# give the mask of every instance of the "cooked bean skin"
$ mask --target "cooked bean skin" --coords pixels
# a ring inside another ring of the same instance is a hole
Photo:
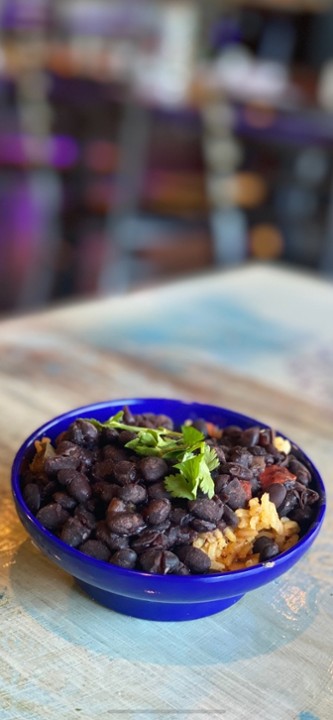
[[[142,516],[137,513],[131,512],[126,512],[112,513],[107,516],[107,524],[110,530],[114,533],[121,535],[128,536],[136,534],[142,530],[146,526]]]
[[[170,500],[166,498],[160,499],[153,499],[149,501],[143,512],[143,516],[146,522],[151,525],[157,525],[164,522],[168,517],[170,513],[171,508],[171,504]]]
[[[173,553],[167,550],[151,548],[142,553],[139,557],[139,561],[142,568],[145,572],[152,573],[165,574],[176,571],[179,564],[179,558]]]
[[[155,482],[161,479],[166,474],[168,470],[168,466],[166,462],[162,458],[156,457],[144,457],[139,463],[139,468],[145,480],[150,483]]]
[[[310,525],[314,506],[320,497],[312,488],[311,473],[297,448],[293,447],[290,455],[279,452],[274,444],[275,435],[270,428],[251,427],[244,430],[237,426],[229,426],[209,437],[209,423],[200,418],[192,423],[205,436],[207,445],[215,451],[218,463],[211,476],[214,484],[214,495],[208,498],[199,487],[196,499],[174,498],[166,488],[165,477],[175,472],[171,461],[154,455],[140,456],[125,444],[136,436],[131,430],[97,429],[89,420],[79,419],[57,437],[54,443],[22,468],[22,492],[29,509],[45,527],[67,544],[100,561],[149,573],[186,575],[208,573],[212,564],[207,554],[192,544],[203,533],[237,527],[239,521],[235,510],[248,507],[249,499],[268,493],[280,516],[296,520],[304,532]],[[173,429],[173,421],[165,416],[148,413],[136,415],[127,407],[124,412],[125,424],[153,428],[166,427]],[[272,537],[260,536],[254,543],[253,552],[259,555],[261,561],[268,561],[280,552]]]
[[[39,511],[41,503],[41,495],[39,487],[36,483],[28,483],[23,489],[23,496],[26,503],[30,510],[35,514]]]
[[[96,527],[95,534],[96,538],[105,544],[113,551],[127,548],[129,545],[128,537],[122,536],[111,532],[104,520],[98,522]]]
[[[90,537],[91,530],[85,526],[81,524],[78,518],[73,517],[69,517],[62,527],[60,535],[61,540],[69,545],[73,547],[77,547],[86,540]]]
[[[130,502],[136,505],[145,502],[147,497],[147,491],[145,487],[141,484],[137,483],[132,483],[121,487],[120,486],[117,493],[118,497],[126,502]]]
[[[121,549],[115,552],[110,558],[110,562],[121,567],[129,569],[134,569],[137,561],[137,554],[133,549],[127,548],[125,549]]]
[[[206,553],[199,549],[194,547],[191,544],[186,546],[182,546],[177,549],[177,554],[179,558],[192,572],[196,574],[200,574],[204,573],[208,571],[210,567],[210,560]]]
[[[91,557],[99,560],[108,561],[111,553],[109,548],[99,540],[90,539],[85,542],[79,546],[79,550],[84,553]]]
[[[62,491],[57,491],[59,492],[55,492],[53,496],[53,500],[63,507],[66,510],[70,512],[74,510],[77,504],[75,499],[71,497],[66,493]]]
[[[134,463],[126,460],[121,460],[114,463],[114,467],[113,471],[114,477],[116,481],[119,485],[126,485],[135,482],[137,476],[137,472],[136,467]]]
[[[78,473],[71,481],[68,486],[68,492],[73,498],[79,502],[84,502],[88,500],[92,495],[92,490],[89,482],[87,477],[82,473]]]
[[[39,521],[45,527],[49,530],[55,530],[63,525],[69,516],[68,512],[60,505],[55,502],[45,506],[38,511],[36,516]]]
[[[281,506],[284,501],[286,497],[287,492],[286,487],[282,484],[274,483],[268,487],[267,490],[270,499],[275,505],[277,509]]]
[[[276,542],[270,538],[265,536],[260,536],[255,542],[253,546],[253,553],[259,553],[260,561],[265,561],[269,560],[279,554],[279,548]]]
[[[62,470],[68,470],[77,468],[79,464],[79,458],[73,455],[66,456],[56,455],[54,457],[50,457],[45,460],[44,468],[46,473],[55,474]]]
[[[221,500],[219,499],[214,500],[206,498],[201,498],[193,501],[189,501],[188,506],[189,511],[198,518],[216,524],[221,518],[223,514],[224,506]]]

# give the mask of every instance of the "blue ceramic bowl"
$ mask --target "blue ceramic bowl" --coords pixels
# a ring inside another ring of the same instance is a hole
[[[170,399],[121,399],[82,407],[57,417],[36,430],[23,444],[16,455],[12,469],[12,490],[17,512],[22,523],[36,545],[51,560],[74,577],[89,596],[99,603],[117,612],[135,617],[160,621],[179,621],[199,618],[220,612],[237,602],[244,594],[276,579],[299,561],[315,540],[323,521],[325,510],[325,490],[321,477],[311,461],[304,455],[305,460],[313,475],[314,487],[320,495],[320,501],[311,525],[305,534],[293,548],[279,555],[270,564],[261,563],[248,569],[217,574],[183,576],[171,575],[156,575],[125,569],[92,558],[65,544],[42,526],[31,513],[23,498],[20,485],[20,471],[23,460],[33,454],[35,440],[47,436],[53,439],[78,417],[93,417],[104,421],[128,404],[135,413],[149,412],[166,414],[172,417],[176,424],[180,424],[187,419],[204,418],[222,427],[233,423],[247,429],[252,425],[265,425],[259,421],[224,408],[198,403],[188,403]]]

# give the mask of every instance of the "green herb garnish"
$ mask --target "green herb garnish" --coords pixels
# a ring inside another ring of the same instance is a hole
[[[130,425],[123,422],[123,410],[102,423],[94,419],[88,419],[92,424],[100,430],[106,428],[129,431],[136,436],[124,446],[132,449],[138,454],[144,456],[156,456],[161,457],[172,462],[177,473],[165,477],[165,487],[173,497],[186,498],[191,500],[196,499],[199,489],[211,499],[214,494],[214,483],[211,472],[219,466],[219,460],[214,449],[207,444],[202,433],[191,425],[183,425],[180,432],[175,431],[162,427],[156,429]]]

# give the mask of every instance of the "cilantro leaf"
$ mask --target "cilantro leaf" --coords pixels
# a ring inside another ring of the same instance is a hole
[[[219,466],[220,462],[215,450],[214,449],[214,448],[209,447],[205,442],[204,447],[204,455],[205,461],[210,471],[214,470],[215,469]]]
[[[205,494],[211,499],[215,493],[215,489],[214,482],[211,475],[208,467],[203,457],[201,456],[199,472],[199,484],[201,491]]]
[[[164,484],[166,489],[173,497],[180,498],[184,498],[192,501],[196,497],[192,489],[189,484],[186,480],[184,476],[179,473],[178,474],[166,476],[164,480]]]
[[[192,446],[203,441],[204,437],[203,433],[194,427],[190,425],[183,425],[181,429],[184,442],[185,446]]]
[[[180,432],[170,430],[164,427],[154,428],[149,428],[127,424],[123,422],[124,412],[120,411],[103,423],[94,419],[88,420],[100,430],[104,428],[111,428],[130,431],[134,437],[124,446],[131,449],[139,455],[146,456],[158,456],[170,461],[178,472],[167,476],[164,481],[165,486],[172,496],[191,499],[196,499],[198,490],[212,498],[215,492],[214,483],[211,472],[218,467],[220,462],[214,449],[206,443],[203,433],[191,425],[183,425]]]

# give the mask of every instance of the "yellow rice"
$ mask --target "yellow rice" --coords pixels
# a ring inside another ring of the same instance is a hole
[[[238,518],[238,526],[234,528],[227,527],[222,531],[217,529],[211,532],[201,533],[193,544],[207,553],[211,561],[211,571],[221,572],[242,569],[253,566],[259,562],[259,553],[253,553],[253,545],[256,539],[263,535],[270,537],[276,542],[281,552],[290,548],[298,542],[300,529],[298,523],[287,518],[280,518],[274,504],[270,501],[268,493],[264,493],[261,498],[252,498],[249,502],[247,509],[239,509],[235,511]]]

